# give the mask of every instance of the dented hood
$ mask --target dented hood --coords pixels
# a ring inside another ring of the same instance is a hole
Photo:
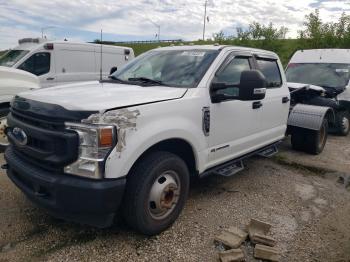
[[[144,104],[158,102],[180,98],[186,93],[187,89],[183,88],[176,88],[160,86],[147,86],[129,85],[114,83],[102,83],[95,81],[93,82],[86,82],[42,89],[28,92],[20,93],[19,96],[28,99],[47,103],[59,105],[69,110],[96,111],[103,111],[109,109]]]

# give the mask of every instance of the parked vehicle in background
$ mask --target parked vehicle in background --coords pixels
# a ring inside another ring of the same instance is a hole
[[[331,108],[296,104],[290,111],[290,95],[281,62],[276,54],[268,51],[246,48],[214,45],[210,46],[178,46],[156,49],[139,56],[105,81],[84,83],[77,85],[56,87],[19,94],[12,102],[6,132],[11,144],[5,151],[7,173],[10,178],[33,202],[45,208],[56,217],[102,227],[110,226],[116,214],[121,211],[127,223],[135,229],[147,235],[157,234],[168,227],[176,220],[185,204],[189,189],[190,175],[201,178],[211,174],[231,176],[244,168],[243,159],[255,155],[271,156],[277,151],[276,146],[285,136],[287,125],[296,149],[315,154],[321,153],[327,140],[327,124],[333,112]]]
[[[21,70],[5,67],[0,66],[0,151],[3,151],[4,148],[8,143],[7,139],[4,133],[4,130],[6,126],[6,117],[9,112],[9,102],[15,94],[25,91],[32,90],[40,88],[39,78],[32,74]]]
[[[66,41],[49,41],[45,39],[35,38],[27,38],[19,40],[18,46],[4,54],[0,59],[0,66],[12,67],[26,71],[38,76],[42,87],[47,87],[81,81],[99,80],[100,76],[101,60],[102,60],[102,73],[103,79],[106,79],[111,72],[111,68],[120,68],[126,63],[134,58],[134,54],[133,49],[127,47],[123,47],[106,45],[102,45],[102,59],[101,58],[101,45],[88,43],[78,43]]]
[[[296,52],[291,59],[286,70],[287,80],[292,91],[298,90],[294,95],[295,102],[312,105],[325,106],[333,108],[336,113],[336,120],[335,125],[331,126],[331,130],[335,131],[341,135],[347,135],[350,131],[350,49],[317,49],[315,50],[301,50]]]

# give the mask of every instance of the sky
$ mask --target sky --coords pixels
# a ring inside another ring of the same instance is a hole
[[[92,41],[99,38],[101,28],[104,40],[119,41],[144,40],[156,40],[156,34],[158,30],[155,24],[160,25],[161,30],[160,39],[172,39],[195,40],[202,38],[204,7],[205,0],[121,0],[25,0],[0,0],[0,50],[16,47],[19,38],[32,37],[41,37],[42,28],[46,37],[54,40],[83,41]],[[297,31],[302,28],[305,16],[317,8],[320,12],[322,20],[326,22],[336,21],[344,10],[350,15],[350,0],[250,0],[246,1],[228,0],[208,0],[207,14],[209,18],[206,31],[206,38],[212,37],[213,33],[223,30],[226,35],[235,35],[237,27],[246,28],[251,22],[257,22],[268,25],[271,21],[275,26],[287,26],[290,30],[287,37],[297,37]]]

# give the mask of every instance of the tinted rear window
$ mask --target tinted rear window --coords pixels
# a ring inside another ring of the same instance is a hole
[[[257,62],[259,69],[264,75],[267,81],[267,88],[274,88],[281,87],[282,84],[282,80],[281,75],[277,61],[277,60],[257,59]]]

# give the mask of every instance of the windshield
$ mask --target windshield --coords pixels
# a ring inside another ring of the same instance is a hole
[[[2,56],[0,58],[0,66],[12,67],[15,64],[28,53],[30,52],[26,50],[10,50]]]
[[[217,50],[176,50],[172,51],[150,51],[140,56],[129,63],[120,71],[115,72],[110,78],[120,80],[124,82],[135,83],[140,83],[152,85],[161,85],[175,87],[184,87],[189,88],[196,87],[203,76],[220,51]]]
[[[350,80],[350,64],[321,63],[302,63],[304,64],[294,63],[289,64],[286,73],[288,83],[289,82],[302,83],[315,85],[327,88],[331,88],[342,89],[348,85]]]

